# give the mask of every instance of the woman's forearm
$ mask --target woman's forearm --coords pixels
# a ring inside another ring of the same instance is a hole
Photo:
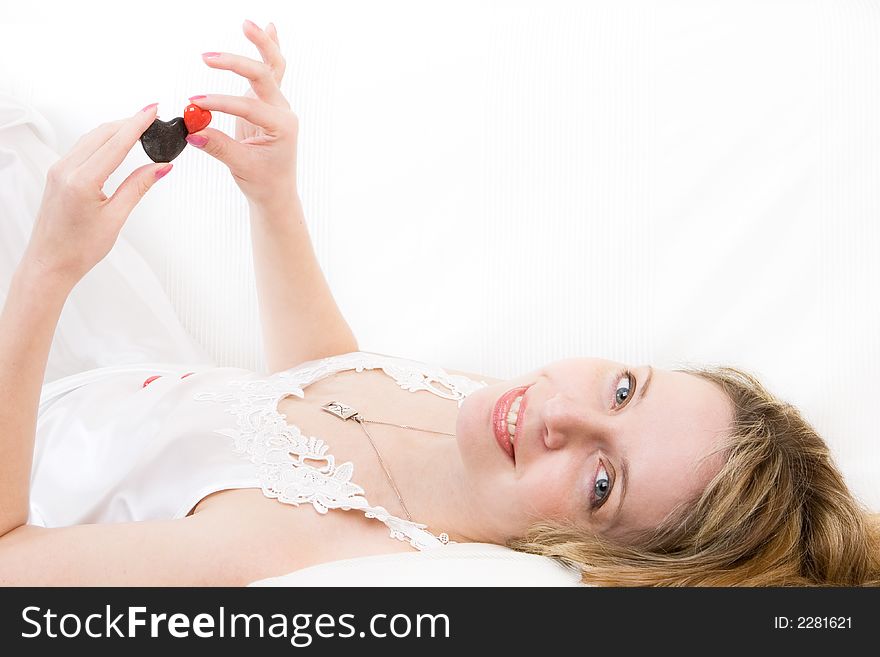
[[[0,320],[0,537],[26,523],[29,511],[29,487],[38,407],[48,357],[56,327],[66,300],[75,284],[40,269],[40,265],[23,259],[14,274]]]
[[[299,195],[293,194],[288,198],[270,206],[250,206],[253,257],[266,364],[270,374],[287,369],[304,361],[357,350],[357,341],[337,305],[314,252]]]

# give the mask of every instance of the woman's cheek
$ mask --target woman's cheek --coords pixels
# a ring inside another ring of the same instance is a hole
[[[578,508],[589,504],[585,499],[581,505],[578,497],[583,497],[584,487],[578,485],[577,477],[569,469],[557,467],[534,468],[523,482],[529,488],[525,497],[532,502],[529,506],[537,519],[568,519],[577,514]]]

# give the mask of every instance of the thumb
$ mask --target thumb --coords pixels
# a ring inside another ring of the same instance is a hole
[[[168,163],[147,164],[134,170],[120,185],[107,204],[114,208],[114,214],[121,217],[124,222],[130,213],[151,187],[162,177],[172,170],[174,164]]]
[[[243,147],[242,145],[221,131],[213,128],[206,128],[200,131],[190,134],[185,138],[188,143],[206,152],[230,167],[241,160]]]

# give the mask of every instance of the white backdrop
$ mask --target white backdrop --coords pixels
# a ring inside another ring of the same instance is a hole
[[[703,362],[735,364],[755,372],[779,395],[797,405],[828,439],[851,485],[866,503],[880,512],[880,463],[876,408],[880,362],[880,3],[875,0],[560,1],[351,1],[182,3],[154,0],[146,5],[115,2],[5,2],[0,10],[0,92],[30,104],[52,123],[59,154],[101,122],[123,117],[156,100],[163,121],[181,115],[190,95],[209,92],[243,94],[247,84],[233,73],[207,68],[199,54],[212,49],[260,57],[240,30],[243,19],[276,24],[288,66],[282,89],[300,119],[299,186],[318,259],[362,348],[501,378],[514,377],[551,360],[586,355],[664,367]],[[136,209],[122,233],[152,268],[186,330],[219,365],[264,369],[245,202],[222,164],[188,146],[171,171]],[[105,189],[108,193],[148,157],[137,146]],[[232,133],[233,118],[216,113],[212,126]]]

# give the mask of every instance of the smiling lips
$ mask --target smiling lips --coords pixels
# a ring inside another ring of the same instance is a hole
[[[525,386],[513,389],[507,392],[499,398],[494,408],[492,417],[493,427],[493,432],[497,442],[501,448],[511,459],[515,461],[514,451],[508,431],[507,426],[507,418],[510,408],[517,396],[523,395],[530,386]],[[526,401],[524,397],[520,405],[514,439],[518,437],[521,429]]]

